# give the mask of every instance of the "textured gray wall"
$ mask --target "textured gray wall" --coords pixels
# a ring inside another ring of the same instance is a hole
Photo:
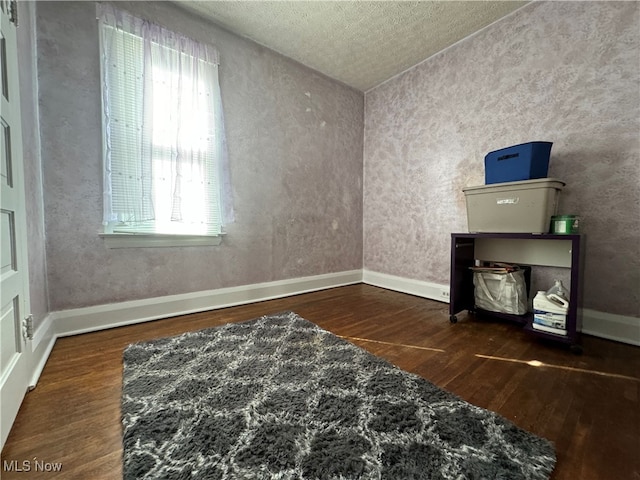
[[[462,187],[484,184],[484,155],[492,150],[532,140],[554,141],[549,174],[568,183],[561,195],[560,213],[580,214],[587,241],[584,286],[584,307],[606,312],[640,317],[640,82],[640,4],[633,2],[536,2],[373,90],[365,95],[364,204],[364,268],[379,272],[444,284],[449,282],[450,232],[467,232],[465,202]]]
[[[215,44],[221,53],[220,78],[226,121],[236,222],[227,227],[228,235],[220,247],[107,249],[98,235],[101,230],[101,129],[98,41],[95,4],[91,2],[41,2],[37,4],[39,81],[48,274],[51,310],[57,310],[357,269],[362,268],[362,196],[363,94],[324,77],[269,50],[203,22],[166,2],[118,2],[119,6],[199,40]]]
[[[36,325],[49,313],[46,277],[45,237],[40,152],[40,140],[38,126],[38,106],[36,68],[35,13],[35,2],[18,2],[18,13],[20,25],[17,31],[20,89],[21,112],[25,177],[29,273],[31,313]]]
[[[463,186],[483,184],[483,156],[493,149],[530,140],[553,140],[550,174],[567,182],[561,201],[562,213],[580,213],[587,238],[585,307],[613,313],[639,316],[639,229],[640,175],[639,5],[633,2],[554,2],[533,4],[366,94],[364,236],[362,232],[362,95],[316,74],[284,58],[159,2],[119,4],[175,29],[219,46],[223,62],[221,72],[237,219],[222,247],[108,250],[97,236],[100,229],[100,118],[95,6],[88,2],[38,4],[40,92],[48,272],[52,310],[68,308],[360,268],[363,236],[365,269],[446,284],[449,276],[449,233],[466,230]],[[42,272],[45,259],[32,260],[30,271]],[[41,273],[37,289],[46,287]]]

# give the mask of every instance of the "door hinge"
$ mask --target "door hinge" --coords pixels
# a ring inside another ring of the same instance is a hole
[[[14,23],[17,28],[18,24],[18,11],[17,0],[11,0],[9,8],[10,10],[9,14],[10,12],[9,20],[13,23]]]
[[[34,315],[30,315],[24,319],[23,324],[23,335],[26,340],[33,340],[34,333],[33,316]]]

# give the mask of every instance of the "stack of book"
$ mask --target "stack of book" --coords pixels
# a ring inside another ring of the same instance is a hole
[[[497,262],[491,262],[486,264],[469,267],[473,272],[494,273],[502,274],[509,273],[519,270],[519,266],[505,263]]]

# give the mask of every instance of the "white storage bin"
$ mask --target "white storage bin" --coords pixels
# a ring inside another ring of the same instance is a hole
[[[463,189],[466,199],[468,227],[470,233],[548,233],[550,228],[550,218],[556,214],[560,193],[565,183],[559,180],[551,178],[544,178],[531,180],[467,187]]]

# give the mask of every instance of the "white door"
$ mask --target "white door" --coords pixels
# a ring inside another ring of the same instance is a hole
[[[26,237],[25,193],[23,168],[20,105],[18,86],[18,71],[16,35],[16,26],[13,21],[17,15],[17,3],[6,0],[0,0],[1,19],[0,40],[0,95],[1,99],[0,114],[0,145],[1,165],[0,188],[0,387],[0,445],[4,445],[28,387],[29,379],[28,371],[29,355],[26,345],[25,319],[29,314]]]

